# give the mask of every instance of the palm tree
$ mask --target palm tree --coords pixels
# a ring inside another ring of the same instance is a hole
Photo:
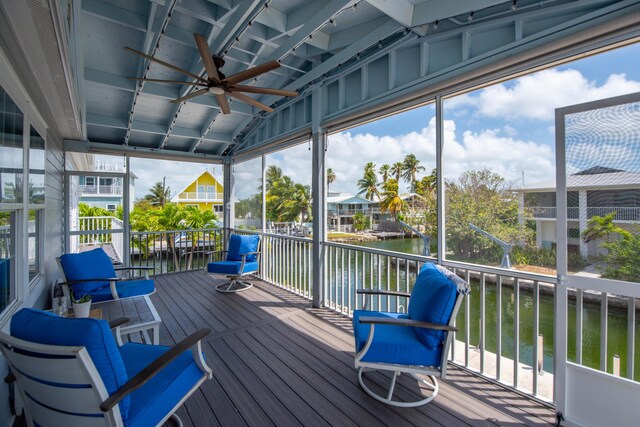
[[[403,163],[401,162],[397,162],[392,165],[390,169],[390,173],[394,176],[397,182],[399,182],[403,169]]]
[[[171,203],[167,203],[160,212],[158,218],[158,224],[162,229],[167,231],[181,228],[181,222],[184,218],[184,212],[178,205]],[[167,249],[173,253],[174,267],[174,271],[179,270],[179,264],[177,254],[175,250],[174,239],[172,234],[166,232],[165,239],[167,243]]]
[[[614,211],[602,217],[598,216],[594,216],[590,219],[589,219],[587,228],[583,231],[581,236],[585,243],[602,238],[605,238],[609,243],[611,234],[616,233],[623,237],[631,237],[630,233],[626,230],[614,224],[614,220],[617,213]]]
[[[164,207],[170,198],[170,187],[165,188],[163,182],[157,181],[149,191],[149,193],[144,198],[150,201],[153,206],[157,206]]]
[[[410,183],[411,192],[415,191],[416,174],[421,171],[425,171],[425,167],[419,165],[420,161],[416,157],[414,154],[408,154],[405,158],[402,164],[403,177],[404,181]]]
[[[218,219],[217,215],[211,210],[202,210],[194,206],[187,206],[184,210],[184,217],[181,221],[181,225],[189,229],[200,229],[205,228],[212,224],[216,220]],[[192,264],[193,255],[199,243],[201,232],[191,232],[191,247],[187,263],[187,269],[190,269]]]
[[[359,195],[364,194],[367,199],[373,200],[374,196],[379,197],[378,182],[377,177],[375,171],[375,163],[370,162],[365,165],[363,178],[357,181],[357,185],[360,190],[357,194]]]
[[[384,164],[380,167],[379,172],[382,176],[382,185],[384,186],[387,181],[389,177],[391,167],[387,164]]]
[[[272,187],[276,183],[283,179],[282,169],[274,165],[270,165],[267,169],[265,176],[265,185],[267,193]]]
[[[402,211],[403,207],[403,200],[399,197],[398,190],[398,183],[394,178],[389,179],[384,187],[384,191],[381,198],[380,204],[381,210],[383,213],[387,212],[391,214],[396,221],[397,215]]]
[[[335,181],[336,177],[336,175],[332,168],[328,168],[326,172],[327,185],[327,189],[329,189],[329,186]]]

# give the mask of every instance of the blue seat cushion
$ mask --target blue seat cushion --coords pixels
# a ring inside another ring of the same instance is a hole
[[[434,323],[444,325],[449,323],[458,292],[457,286],[431,263],[426,263],[421,269],[413,288],[409,302],[408,314],[410,319]],[[432,350],[438,348],[445,336],[445,331],[432,330],[423,328],[416,328],[416,334],[427,347]]]
[[[179,403],[182,398],[194,387],[204,374],[193,360],[192,350],[187,350],[141,387],[131,394],[131,405],[128,418],[124,426],[154,426]],[[129,377],[133,377],[148,365],[171,348],[170,347],[145,345],[136,343],[128,343],[119,348]]]
[[[428,349],[417,336],[413,327],[389,325],[375,325],[374,339],[371,346],[362,360],[366,362],[389,363],[439,367],[441,360],[442,346],[435,349]],[[408,318],[407,314],[368,311],[364,310],[355,310],[353,316],[353,327],[355,339],[356,352],[363,348],[368,338],[370,330],[370,324],[364,324],[359,322],[360,317],[367,317]]]
[[[72,346],[84,346],[88,352],[109,394],[113,393],[127,382],[129,378],[122,357],[107,321],[93,318],[65,318],[52,313],[30,308],[23,308],[14,315],[11,320],[11,335],[17,338],[36,343],[51,345]],[[131,398],[127,396],[120,403],[120,409],[123,419],[128,416]]]
[[[149,294],[154,292],[155,288],[153,279],[143,279],[141,280],[129,280],[116,282],[116,289],[120,298],[124,298]],[[113,299],[109,285],[100,289],[94,291],[90,294],[93,302],[99,302],[111,300]]]
[[[259,246],[260,236],[256,235],[236,235],[234,234],[230,236],[227,257],[227,261],[242,261],[242,255],[251,252],[256,252]],[[246,256],[246,262],[254,262],[257,258],[255,254]]]
[[[93,250],[74,254],[65,254],[60,257],[60,263],[62,266],[66,279],[70,281],[98,278],[115,278],[116,274],[111,260],[101,247]],[[95,282],[90,282],[74,284],[72,287],[75,297],[78,298],[86,294],[91,294],[95,291],[109,285],[109,281],[97,281]]]
[[[259,267],[259,262],[246,262],[244,268],[242,272],[240,270],[241,262],[233,261],[221,261],[219,262],[213,262],[208,264],[207,269],[209,273],[225,274],[232,275],[236,275],[245,274],[257,271]]]

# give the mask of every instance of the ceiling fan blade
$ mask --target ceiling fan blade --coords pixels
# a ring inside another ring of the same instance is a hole
[[[271,71],[280,67],[280,65],[277,61],[273,60],[244,71],[235,74],[222,80],[225,84],[232,85],[238,83],[265,73]]]
[[[208,77],[216,83],[220,83],[220,79],[219,77],[217,68],[214,62],[209,48],[208,43],[205,37],[199,34],[194,34],[194,37]]]
[[[274,110],[266,105],[242,93],[238,92],[228,92],[229,95],[241,101],[255,106],[265,111],[269,112],[273,112]]]
[[[286,90],[258,87],[250,86],[236,85],[229,88],[230,91],[235,91],[251,93],[263,94],[281,96],[291,97],[295,97],[299,95],[299,93],[295,91],[290,91]]]
[[[150,82],[165,83],[179,84],[197,86],[206,86],[206,84],[202,82],[188,82],[176,80],[151,79],[147,78],[127,77],[127,79],[134,80]]]
[[[174,103],[178,103],[189,99],[202,94],[208,93],[208,88],[204,88],[196,91],[184,96],[171,101],[169,102]]]
[[[231,112],[229,104],[225,95],[215,95],[216,100],[223,114],[230,114]]]
[[[145,58],[169,68],[186,75],[200,81],[207,82],[206,80],[201,77],[194,74],[188,71],[153,57],[142,52],[136,50],[129,47],[124,47],[125,50],[129,51]]]

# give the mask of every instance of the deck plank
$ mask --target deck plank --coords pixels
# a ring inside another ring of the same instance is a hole
[[[201,270],[155,276],[157,292],[151,298],[163,322],[160,330],[161,344],[171,345],[200,328],[210,328],[213,332],[204,340],[203,349],[207,362],[213,370],[214,378],[204,383],[179,411],[185,425],[240,426],[284,425],[343,426],[353,425],[436,426],[551,425],[554,421],[554,410],[455,367],[449,368],[447,380],[441,381],[440,393],[431,404],[417,408],[394,408],[375,401],[360,388],[353,364],[353,340],[350,319],[328,310],[311,308],[310,302],[302,297],[263,282],[255,281],[252,289],[236,294],[217,293],[214,288],[224,277],[204,274]],[[402,376],[396,391],[401,398],[415,398],[419,392],[418,383],[408,377]],[[373,388],[386,385],[389,375],[374,373],[368,377]]]

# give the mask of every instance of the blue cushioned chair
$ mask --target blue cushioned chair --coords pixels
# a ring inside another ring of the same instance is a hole
[[[260,254],[259,250],[260,240],[260,236],[256,235],[239,235],[233,234],[230,237],[227,251],[220,251],[206,252],[209,257],[207,268],[208,273],[227,275],[230,281],[216,286],[216,290],[220,292],[236,292],[249,289],[252,285],[250,282],[239,280],[243,276],[256,273],[259,268],[259,260]],[[218,255],[219,258],[222,253],[227,253],[225,260],[217,261],[212,261],[214,255]]]
[[[402,292],[358,289],[356,293],[364,295],[365,301],[372,295],[385,295],[409,298],[408,314],[371,311],[366,310],[367,302],[363,305],[365,309],[355,311],[353,315],[353,325],[355,340],[355,368],[359,369],[358,377],[361,387],[370,395],[380,401],[394,406],[407,407],[419,406],[428,403],[436,397],[439,387],[436,377],[445,378],[449,348],[453,333],[456,329],[453,325],[462,300],[469,292],[469,286],[467,282],[443,267],[428,263],[420,270],[411,294]],[[392,399],[397,377],[403,373],[411,374],[419,381],[424,383],[431,392],[423,399],[407,402]],[[374,392],[365,384],[363,373],[374,370],[390,371],[394,374],[385,397]]]
[[[0,349],[8,362],[11,372],[8,380],[14,381],[23,401],[28,426],[159,426],[171,417],[181,426],[180,420],[174,413],[203,382],[213,376],[211,370],[204,361],[200,341],[211,332],[207,329],[198,331],[172,347],[128,343],[118,347],[111,329],[127,322],[126,318],[118,319],[109,324],[106,320],[66,318],[52,313],[34,309],[22,309],[11,318],[11,336],[0,332]]]
[[[93,250],[78,253],[61,255],[58,261],[65,278],[64,285],[70,286],[75,296],[91,295],[93,302],[97,302],[130,297],[150,294],[155,292],[154,281],[148,277],[147,269],[152,271],[153,267],[140,266],[128,267],[114,267],[111,260],[101,247]],[[144,277],[133,280],[124,280],[116,276],[116,271],[131,271],[140,270],[144,271]]]

